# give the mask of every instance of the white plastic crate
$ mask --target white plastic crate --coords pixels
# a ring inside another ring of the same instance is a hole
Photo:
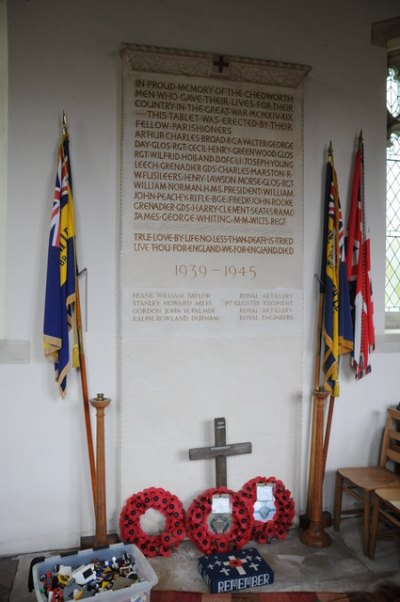
[[[145,581],[133,583],[130,587],[114,591],[110,590],[99,593],[87,599],[92,599],[96,602],[110,601],[111,602],[150,602],[151,590],[157,583],[158,579],[153,569],[148,561],[137,547],[132,544],[127,544],[117,543],[100,549],[92,550],[94,549],[81,550],[76,553],[64,556],[59,555],[47,558],[42,562],[35,564],[32,569],[33,583],[36,596],[38,602],[48,602],[41,583],[40,577],[48,571],[54,571],[55,565],[66,565],[70,566],[74,569],[91,562],[95,559],[103,561],[106,560],[111,560],[114,556],[118,558],[122,556],[124,552],[129,553],[135,559],[138,576]]]

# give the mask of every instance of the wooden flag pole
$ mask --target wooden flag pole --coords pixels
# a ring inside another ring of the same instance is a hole
[[[307,514],[304,521],[307,525],[310,519],[315,498],[316,468],[315,460],[316,456],[316,442],[320,435],[317,429],[324,429],[324,420],[320,424],[318,415],[320,408],[317,403],[315,393],[313,399],[310,452],[309,475],[307,502]],[[323,313],[324,311],[324,292],[321,291],[321,282],[320,289],[317,327],[316,344],[316,350],[314,370],[314,393],[320,390],[321,350],[322,346]],[[325,471],[326,459],[330,433],[334,400],[334,396],[331,396],[326,430],[323,439],[323,461],[322,480]],[[333,153],[332,142],[330,142],[328,153],[328,161],[333,164]]]
[[[76,250],[75,248],[74,262],[75,280],[75,308],[76,332],[78,341],[79,363],[83,401],[86,432],[91,480],[94,511],[96,514],[96,472],[92,434],[90,414],[89,400],[87,384],[86,365],[83,342],[81,312],[79,286],[77,269]],[[65,112],[63,110],[63,115],[62,136],[68,136],[67,121]]]
[[[316,350],[314,370],[314,389],[315,391],[319,390],[320,386],[321,354],[323,321],[324,301],[324,294],[321,290],[321,282],[319,281],[320,288],[318,314],[316,341]],[[311,508],[314,497],[315,465],[313,460],[315,455],[316,423],[316,407],[315,400],[313,397],[312,425],[311,430],[310,459],[309,472],[309,480],[307,502],[307,519],[309,519],[311,512]],[[328,153],[328,160],[332,162],[333,156],[332,142],[330,142]]]
[[[314,495],[315,465],[313,461],[315,453],[316,425],[316,406],[314,400],[313,401],[311,436],[310,452],[309,473],[308,495],[307,500],[307,520],[309,519],[311,511],[312,502]],[[322,292],[320,292],[319,299],[319,305],[317,329],[317,338],[314,375],[314,390],[319,390],[320,368],[321,340],[322,334],[322,323],[323,311],[324,297]]]
[[[79,358],[81,382],[86,433],[91,479],[92,492],[95,515],[96,517],[97,499],[97,486],[96,471],[92,433],[89,400],[87,382],[86,364],[83,344],[82,325],[78,277],[76,277],[76,302],[75,306],[79,353]]]
[[[333,413],[335,402],[335,396],[331,394],[330,397],[326,425],[325,430],[325,434],[323,448],[323,476],[325,473],[326,463],[330,437],[332,423]],[[331,162],[334,173],[334,165],[332,144],[331,141],[328,152],[328,160]]]
[[[327,420],[325,429],[324,446],[323,455],[324,463],[323,461],[324,472],[325,474],[326,463],[328,450],[329,446],[330,434],[331,430],[333,413],[335,401],[335,396],[331,395],[330,397],[328,411]]]

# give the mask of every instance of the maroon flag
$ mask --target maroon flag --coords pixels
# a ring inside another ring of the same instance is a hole
[[[355,376],[358,380],[370,372],[371,368],[369,354],[375,347],[375,340],[373,314],[372,286],[371,282],[370,243],[366,233],[364,202],[364,162],[362,137],[361,134],[354,162],[354,170],[350,211],[347,232],[346,248],[347,266],[347,273],[353,321],[353,348],[351,364],[355,370]]]

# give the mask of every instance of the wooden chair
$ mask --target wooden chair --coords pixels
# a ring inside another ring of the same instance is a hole
[[[382,440],[379,465],[374,467],[350,467],[337,469],[335,490],[334,513],[334,530],[339,531],[341,517],[352,515],[363,514],[363,550],[366,557],[369,552],[370,517],[371,511],[371,495],[376,489],[396,486],[400,486],[400,461],[400,411],[393,408],[388,408],[387,417]],[[343,491],[360,501],[361,509],[342,510],[342,503]]]
[[[375,559],[376,542],[378,538],[383,539],[387,539],[395,537],[400,537],[400,487],[392,487],[390,488],[379,488],[374,491],[373,508],[373,512],[371,529],[369,547],[369,558]],[[379,520],[382,524],[382,527],[378,532]]]

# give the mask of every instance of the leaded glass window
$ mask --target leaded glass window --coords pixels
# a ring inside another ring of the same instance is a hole
[[[388,143],[386,164],[387,168],[386,243],[386,259],[385,306],[385,325],[387,329],[400,329],[400,132],[398,127],[392,127],[399,122],[400,110],[400,74],[394,69],[389,69],[387,81],[388,136]]]

